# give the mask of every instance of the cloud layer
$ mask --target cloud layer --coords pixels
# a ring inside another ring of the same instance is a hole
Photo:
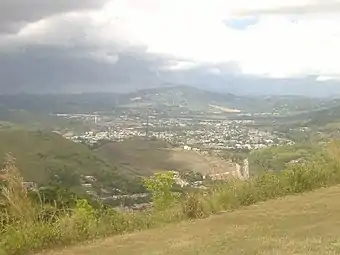
[[[339,81],[340,74],[340,1],[334,0],[256,0],[210,0],[85,0],[81,1],[65,0],[55,1],[29,0],[0,0],[0,85],[3,92],[20,91],[74,91],[97,90],[118,90],[154,86],[165,82],[190,83],[202,86],[213,83],[221,87],[231,80],[235,83],[250,79],[257,83],[266,79],[270,81],[302,79],[321,84],[326,81]]]

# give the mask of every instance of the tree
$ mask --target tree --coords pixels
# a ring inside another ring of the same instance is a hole
[[[155,175],[151,177],[147,178],[144,179],[144,185],[147,190],[151,193],[152,197],[152,201],[154,202],[154,206],[158,209],[165,209],[169,207],[175,201],[177,197],[175,193],[172,192],[173,185],[175,184],[174,173],[172,172],[168,172],[164,173],[155,173]]]

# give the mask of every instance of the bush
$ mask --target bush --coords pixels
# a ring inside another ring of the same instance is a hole
[[[195,193],[189,193],[182,202],[182,206],[183,214],[187,217],[192,219],[197,218],[203,218],[209,215],[209,211],[206,204],[206,200],[204,200],[201,194]]]
[[[151,193],[153,202],[155,207],[159,210],[163,210],[168,208],[175,202],[177,197],[176,193],[172,192],[172,189],[175,183],[174,177],[174,173],[172,172],[167,172],[165,173],[157,173],[153,176],[149,178],[145,178],[144,180],[144,184],[147,190]]]

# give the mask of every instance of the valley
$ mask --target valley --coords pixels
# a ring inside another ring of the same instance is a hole
[[[8,181],[8,158],[12,160],[23,178],[21,184],[33,204],[43,204],[44,214],[52,210],[52,215],[59,215],[60,210],[79,210],[80,216],[75,213],[72,217],[99,217],[94,229],[106,233],[113,230],[100,230],[102,222],[107,222],[106,217],[112,217],[114,233],[146,228],[150,226],[189,219],[202,218],[225,211],[224,207],[236,209],[269,199],[319,188],[321,184],[328,186],[338,183],[336,163],[338,147],[336,140],[339,130],[340,119],[336,113],[340,104],[335,99],[309,99],[302,97],[286,97],[254,98],[236,96],[231,94],[218,94],[189,87],[176,87],[172,88],[152,89],[125,94],[37,95],[18,95],[0,96],[7,102],[0,107],[0,157],[5,168],[0,173],[2,183]],[[169,215],[157,215],[163,210],[157,205],[164,197],[177,202],[169,205]],[[67,238],[91,239],[98,234],[90,232],[90,225],[84,228],[92,235],[88,238],[80,232],[78,237],[72,235]],[[52,228],[64,228],[58,223],[53,223]],[[319,174],[318,169],[324,169],[325,173]],[[294,176],[295,172],[300,173],[302,177]],[[116,224],[122,224],[119,230]],[[313,181],[305,180],[308,176]],[[84,216],[85,211],[91,216]],[[84,221],[91,222],[91,218]]]
[[[239,179],[243,178],[245,160],[250,163],[249,167],[254,173],[260,171],[264,167],[279,170],[283,169],[286,163],[314,153],[300,154],[301,150],[279,159],[280,151],[274,163],[266,163],[262,155],[267,155],[265,150],[283,150],[292,148],[301,141],[296,137],[315,136],[319,129],[308,130],[302,128],[306,123],[313,121],[313,116],[320,120],[317,116],[329,109],[336,109],[336,101],[332,100],[285,96],[281,97],[252,98],[230,94],[219,94],[185,86],[143,90],[126,94],[34,95],[15,95],[1,96],[3,100],[0,116],[3,124],[0,129],[2,144],[0,157],[4,158],[6,153],[12,153],[15,158],[26,182],[43,187],[55,181],[56,174],[64,181],[63,185],[70,187],[78,194],[86,194],[96,199],[113,197],[117,195],[132,196],[139,193],[145,194],[141,179],[157,172],[174,171],[185,179],[179,178],[179,186],[196,187],[198,184],[188,183],[184,174],[192,172],[202,176],[196,180],[202,182],[199,186],[209,185],[205,179],[220,179],[232,177]],[[33,143],[35,148],[28,153],[24,153]],[[89,182],[86,178],[91,178],[96,181]],[[275,156],[270,154],[268,161]]]
[[[263,255],[340,254],[340,207],[337,201],[340,194],[340,42],[339,24],[340,0],[266,1],[225,1],[119,0],[0,0],[0,255],[215,255],[224,254]]]

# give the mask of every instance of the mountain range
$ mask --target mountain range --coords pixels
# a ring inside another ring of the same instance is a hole
[[[125,107],[170,107],[174,106],[179,107],[186,108],[190,110],[212,110],[211,105],[231,109],[237,109],[244,112],[271,112],[275,109],[287,107],[292,111],[300,111],[314,109],[329,103],[333,99],[325,98],[312,98],[304,96],[293,96],[289,95],[281,96],[247,96],[230,93],[221,93],[200,89],[190,86],[170,86],[173,84],[168,84],[167,86],[158,88],[140,90],[128,93],[92,93],[70,94],[24,94],[0,95],[0,109],[20,110],[24,110],[37,113],[75,113],[98,112],[109,112],[115,109]]]

